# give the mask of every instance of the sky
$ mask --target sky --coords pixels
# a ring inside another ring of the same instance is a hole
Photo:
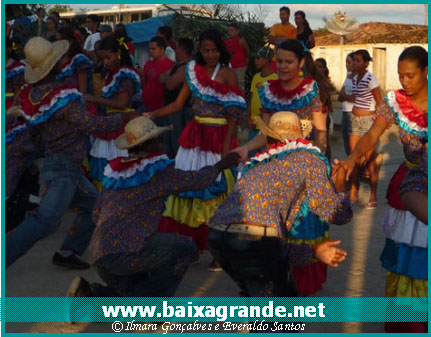
[[[361,23],[373,21],[399,23],[422,24],[426,23],[424,13],[426,7],[422,4],[295,4],[291,5],[287,4],[291,10],[292,15],[296,10],[302,10],[306,13],[307,19],[313,29],[324,27],[323,17],[329,17],[338,11],[345,12],[350,16],[354,17]],[[278,11],[282,4],[267,4],[264,12],[268,13],[264,19],[265,25],[270,26],[279,21]],[[105,9],[112,8],[113,4],[76,4],[71,6],[75,9],[83,8],[88,9]],[[241,5],[245,11],[255,11],[257,5],[247,4]],[[131,6],[141,6],[139,5],[128,5]]]

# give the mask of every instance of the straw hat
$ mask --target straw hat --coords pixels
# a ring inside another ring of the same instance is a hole
[[[163,133],[174,128],[172,125],[165,127],[159,127],[150,119],[144,116],[140,116],[133,119],[126,124],[124,134],[120,135],[116,140],[116,144],[119,149],[129,149],[146,141],[150,139],[156,138]]]
[[[259,117],[254,117],[253,120],[259,128],[262,134],[281,141],[283,142],[287,140],[295,140],[299,138],[307,138],[312,130],[312,122],[307,120],[300,120],[296,114],[292,112],[288,111],[282,111],[274,114],[271,117],[268,125]]]
[[[22,111],[20,107],[21,106],[15,105],[11,107],[6,111],[6,115],[9,117],[13,117],[13,118],[22,116]]]
[[[40,37],[34,37],[27,42],[24,49],[25,54],[28,64],[25,69],[25,79],[27,83],[33,84],[45,78],[52,69],[67,51],[69,47],[69,42],[65,40],[57,41],[52,43],[45,39]]]

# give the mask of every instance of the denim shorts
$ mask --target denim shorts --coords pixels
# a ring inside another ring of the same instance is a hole
[[[361,116],[357,116],[350,112],[350,121],[348,131],[350,136],[351,135],[357,135],[362,136],[369,131],[374,122],[374,119],[375,115]]]

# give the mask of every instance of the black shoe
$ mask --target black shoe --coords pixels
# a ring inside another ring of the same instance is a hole
[[[73,297],[71,298],[80,297],[92,297],[91,287],[89,283],[84,278],[80,277],[76,277],[71,283],[67,292],[66,297]],[[73,324],[79,321],[82,315],[82,311],[80,314],[80,308],[78,304],[72,299],[67,299],[65,305],[65,318],[67,323]]]
[[[74,254],[71,255],[66,257],[62,256],[60,253],[56,252],[53,257],[52,259],[52,263],[56,265],[67,267],[73,269],[86,269],[90,268],[90,265],[86,262],[85,262],[80,259]]]

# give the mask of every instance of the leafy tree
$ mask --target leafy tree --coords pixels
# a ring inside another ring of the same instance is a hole
[[[62,13],[66,12],[71,11],[73,10],[70,5],[68,5],[56,4],[51,6],[48,12],[50,13],[55,12]]]

